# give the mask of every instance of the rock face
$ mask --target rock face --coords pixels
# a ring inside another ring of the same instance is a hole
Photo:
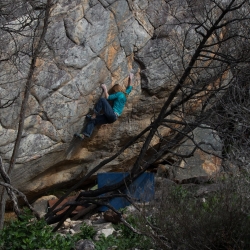
[[[62,186],[83,175],[118,149],[150,123],[153,112],[158,112],[163,102],[173,87],[171,83],[171,70],[165,65],[164,57],[171,57],[171,63],[176,70],[178,66],[177,57],[172,49],[174,45],[165,38],[174,30],[167,27],[163,28],[165,23],[172,24],[173,20],[166,14],[168,6],[164,1],[152,0],[129,1],[121,0],[60,0],[53,6],[43,55],[37,62],[33,85],[26,112],[25,127],[18,157],[11,179],[15,186],[30,197],[36,197],[49,188],[56,186]],[[128,99],[124,112],[117,122],[96,129],[92,137],[83,142],[77,141],[72,146],[72,138],[74,133],[80,131],[85,121],[85,116],[90,110],[101,95],[100,83],[105,83],[109,88],[117,83],[127,85],[128,75],[132,68],[135,72],[135,80],[133,89]],[[0,137],[0,153],[5,163],[9,163],[17,131],[17,123],[21,100],[17,99],[16,105],[1,110]],[[126,171],[139,151],[140,143],[125,152],[106,167],[104,171]],[[1,98],[13,95],[11,84],[1,87]],[[10,71],[7,65],[3,65],[0,70]],[[165,50],[159,53],[159,46]],[[153,39],[157,34],[158,40]]]
[[[196,128],[190,136],[190,139],[186,140],[177,150],[177,153],[183,155],[190,155],[193,151],[193,156],[179,162],[179,166],[175,169],[175,179],[178,181],[182,181],[190,177],[197,177],[201,178],[205,176],[210,176],[214,175],[220,171],[221,167],[221,160],[222,144],[216,132],[204,124],[204,128]],[[194,145],[193,141],[196,143]]]

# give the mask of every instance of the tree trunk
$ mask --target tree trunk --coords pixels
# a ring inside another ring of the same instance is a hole
[[[34,34],[33,41],[34,49],[32,52],[32,56],[31,63],[28,76],[26,83],[24,95],[22,102],[19,119],[18,131],[12,155],[10,162],[10,165],[8,171],[7,171],[9,176],[11,177],[11,173],[14,167],[17,158],[23,131],[25,116],[25,112],[28,101],[29,96],[32,83],[32,78],[34,73],[36,62],[42,47],[42,44],[44,40],[47,30],[49,22],[50,10],[50,9],[52,5],[52,0],[47,0],[47,3],[45,13],[43,29],[39,39],[38,43],[36,43],[36,34]],[[2,188],[0,204],[1,205],[0,212],[1,210],[0,217],[0,229],[4,228],[3,227],[5,210],[6,199],[7,197],[6,193],[5,188]]]

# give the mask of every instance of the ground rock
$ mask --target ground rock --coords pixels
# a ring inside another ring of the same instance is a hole
[[[34,209],[38,214],[40,218],[45,217],[43,216],[47,213],[48,207],[48,202],[49,200],[58,199],[57,197],[53,195],[48,195],[50,196],[45,196],[41,197],[35,201],[32,205]]]
[[[90,240],[80,240],[76,243],[75,248],[75,250],[94,250],[95,248],[95,247],[94,243]]]
[[[95,223],[92,224],[94,228],[98,231],[98,230],[107,229],[112,229],[113,228],[112,223],[108,222],[109,223],[106,222],[102,223],[97,223],[99,224]]]
[[[98,230],[95,236],[94,235],[94,240],[97,241],[99,240],[102,235],[105,235],[103,236],[107,237],[113,234],[114,230],[115,232],[114,228],[103,228],[105,229]]]
[[[119,215],[113,211],[112,210],[108,210],[104,212],[103,216],[105,220],[105,221],[114,223],[115,224],[116,224],[121,221],[119,220],[121,219]]]
[[[215,183],[211,183],[213,184],[203,185],[199,185],[196,192],[196,196],[199,197],[203,197],[207,195],[208,194],[210,194],[220,190],[222,188],[221,185],[222,184]]]
[[[172,186],[173,185],[177,185],[175,184],[177,183],[172,180],[167,178],[161,177],[155,177],[155,187],[156,191],[159,190],[161,190],[161,188],[166,187]]]
[[[71,228],[77,233],[79,233],[81,231],[81,227],[85,224],[89,226],[92,226],[92,224],[90,220],[79,221],[78,219],[78,221],[74,221],[73,223],[73,227]]]

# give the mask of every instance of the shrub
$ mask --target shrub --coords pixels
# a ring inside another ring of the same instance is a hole
[[[96,232],[92,226],[85,224],[81,225],[81,232],[72,236],[70,235],[63,235],[52,232],[52,228],[46,224],[46,220],[35,220],[30,213],[26,211],[20,218],[22,220],[12,220],[0,233],[0,250],[21,250],[26,249],[28,250],[39,249],[68,250],[73,249],[75,243],[81,239],[93,239]],[[145,237],[134,233],[122,224],[116,225],[116,230],[120,230],[120,235],[116,237],[112,235],[106,237],[102,235],[99,241],[95,242],[96,250],[106,250],[110,247],[117,246],[119,250],[126,250],[138,246],[145,250],[149,249],[149,245],[145,246],[143,244],[147,242]],[[127,219],[131,225],[136,226],[136,220],[133,216]]]
[[[15,220],[9,223],[0,233],[0,249],[7,250],[19,250],[26,249],[30,250],[43,248],[56,250],[60,250],[65,249],[63,250],[71,249],[74,243],[72,237],[68,236],[63,236],[59,234],[52,233],[52,228],[46,224],[47,223],[43,220],[36,221],[28,212],[26,212],[20,216],[21,220]]]
[[[96,250],[106,250],[110,247],[116,246],[116,249],[122,250],[135,249],[133,248],[141,249],[145,250],[150,249],[150,242],[148,238],[142,235],[139,235],[135,233],[130,229],[126,226],[121,223],[117,225],[116,224],[115,228],[118,233],[119,231],[119,236],[115,236],[111,235],[107,237],[101,236],[99,242],[98,240],[95,244]],[[127,222],[134,227],[137,227],[138,222],[139,222],[136,217],[132,216],[131,216],[127,218]]]
[[[76,241],[82,239],[93,239],[93,237],[94,237],[96,233],[95,229],[91,226],[90,226],[85,223],[83,223],[83,224],[80,228],[81,232],[75,235],[74,234],[74,238]]]
[[[183,249],[187,250],[192,249],[212,249],[216,250],[223,249],[250,249],[250,216],[249,184],[248,180],[245,176],[244,178],[236,178],[220,182],[218,190],[204,197],[195,197],[193,189],[188,190],[179,186],[171,188],[167,191],[163,192],[159,203],[155,204],[149,210],[151,211],[150,220],[153,226],[149,229],[145,228],[146,220],[140,226],[140,230],[146,230],[155,239],[154,244],[161,249],[169,249],[168,247],[175,249]]]

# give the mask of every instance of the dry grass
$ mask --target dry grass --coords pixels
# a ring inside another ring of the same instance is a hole
[[[4,223],[5,225],[11,222],[12,221],[17,219],[17,217],[15,213],[11,211],[6,211],[4,219]]]

